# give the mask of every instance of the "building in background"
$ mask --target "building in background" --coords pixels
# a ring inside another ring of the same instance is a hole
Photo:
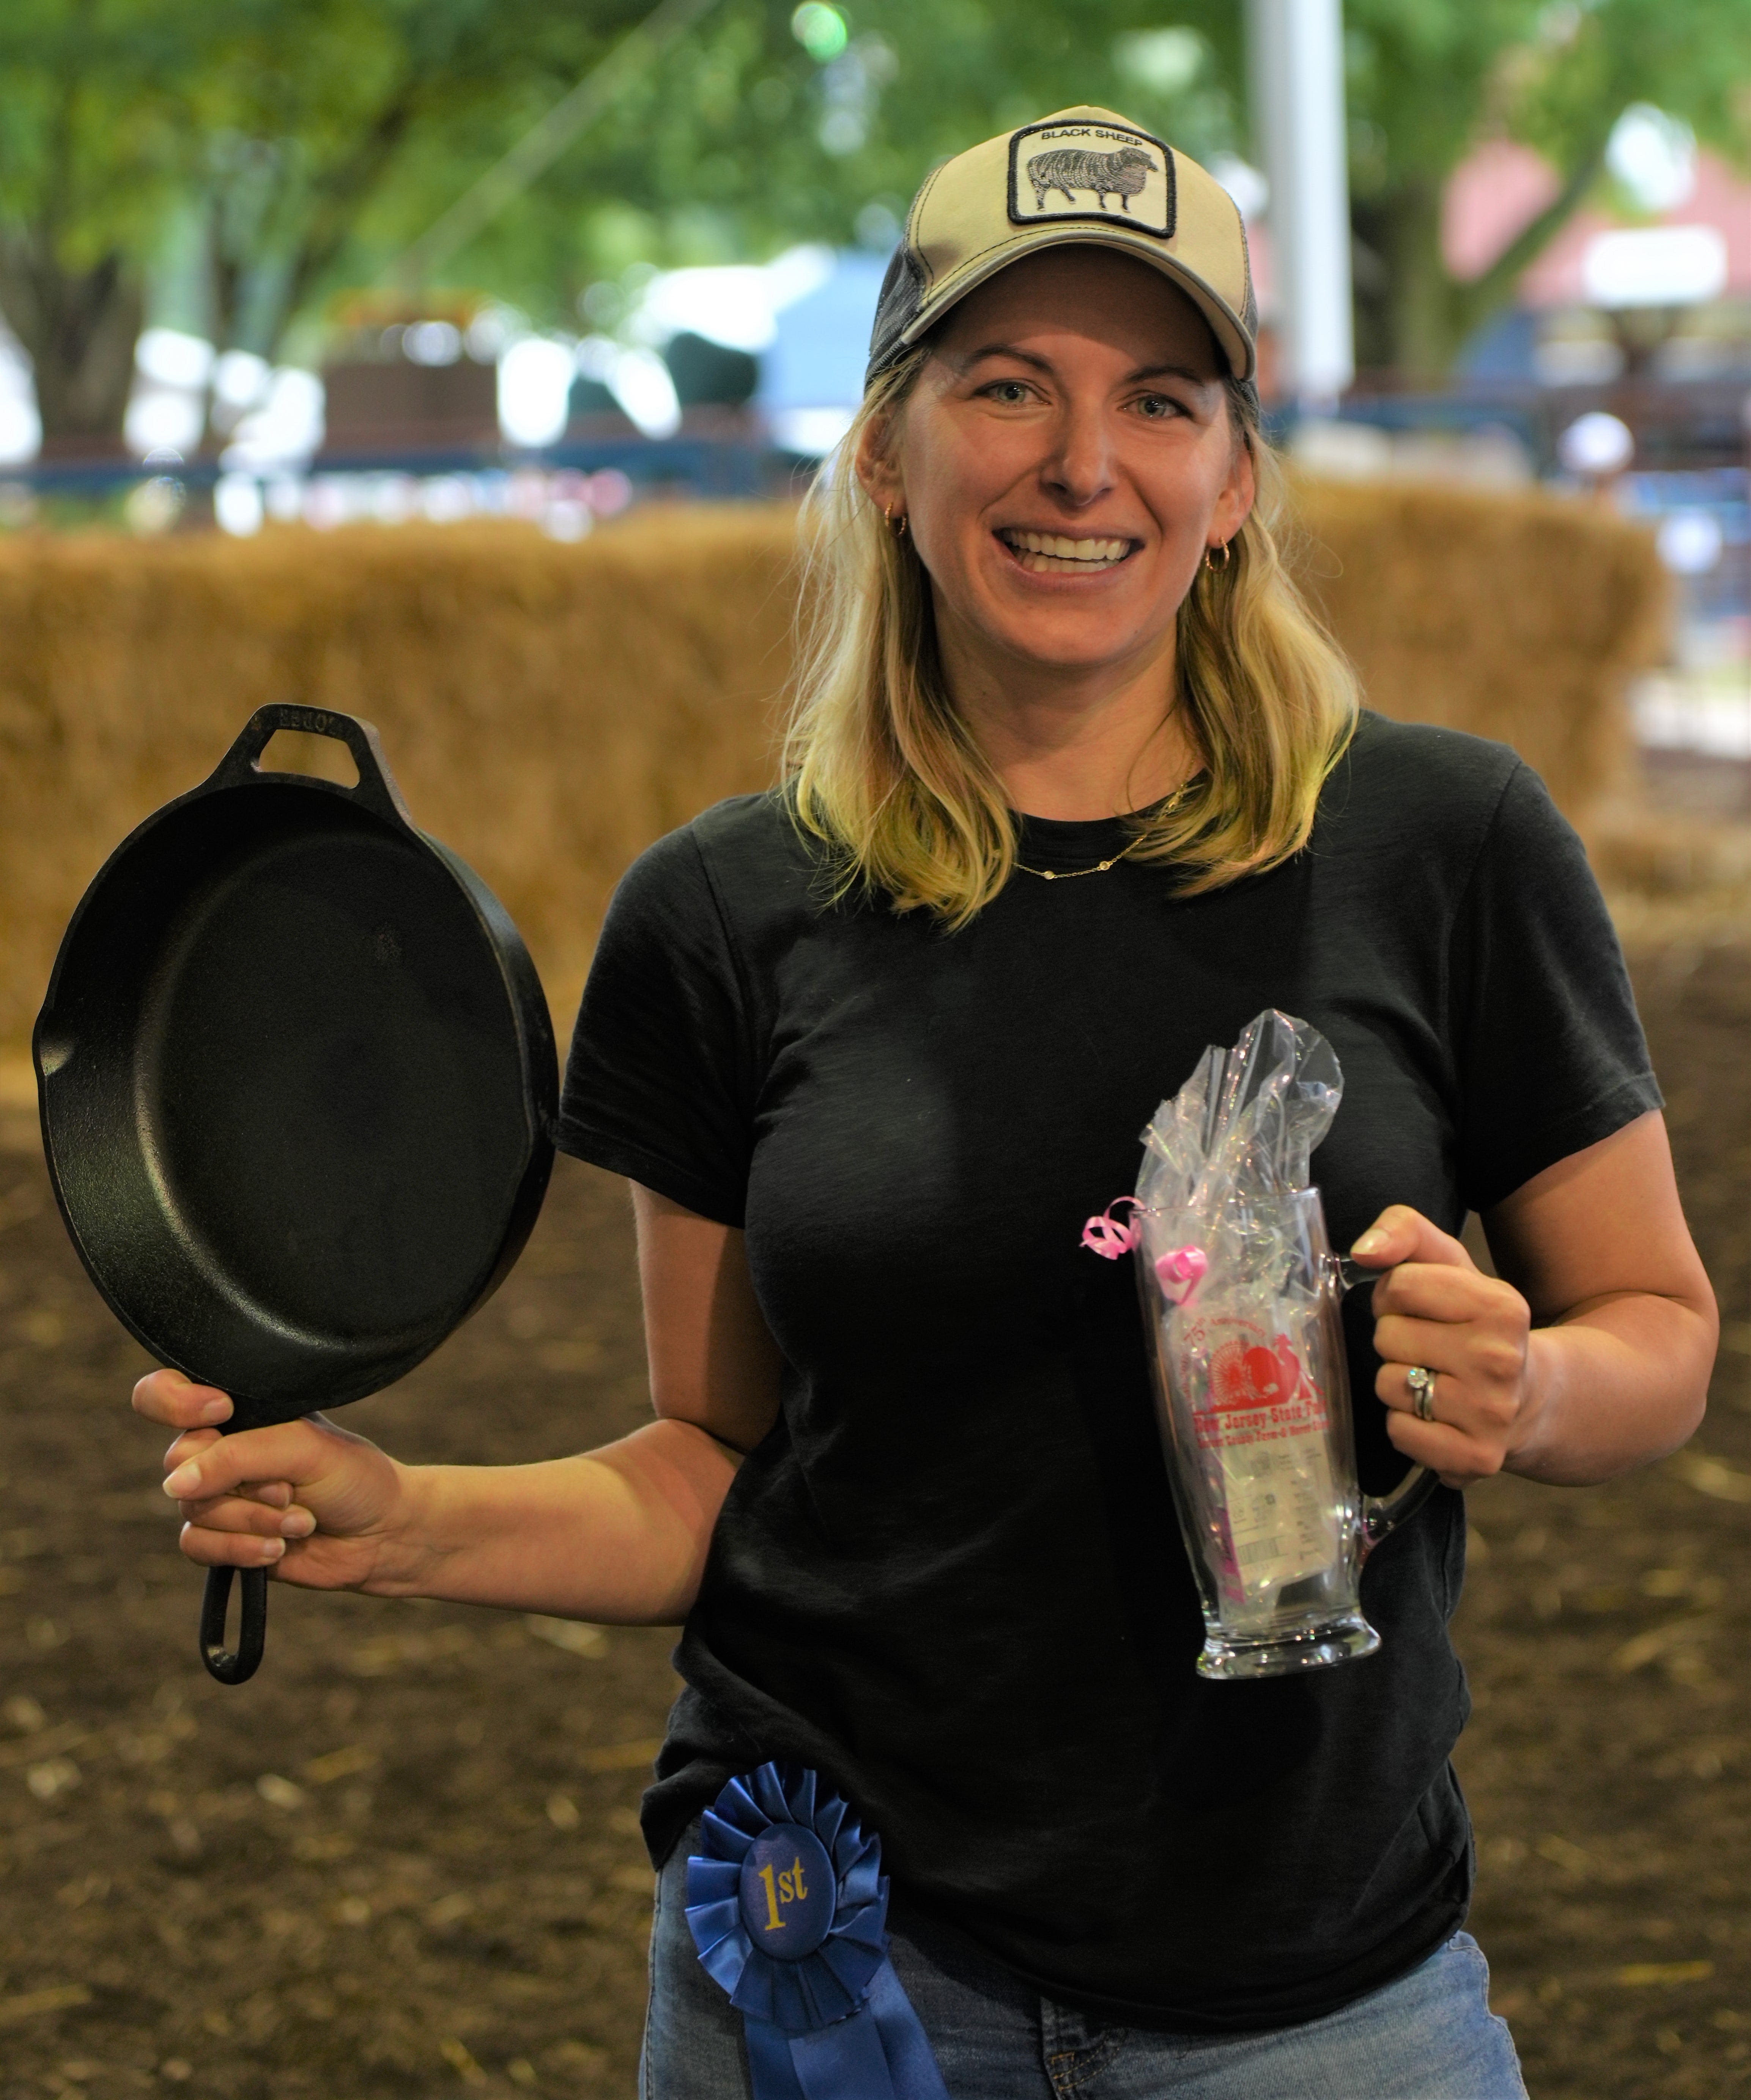
[[[1616,135],[1641,144],[1642,196],[1643,210],[1612,212],[1594,206],[1578,211],[1522,277],[1514,305],[1482,330],[1461,355],[1460,373],[1473,379],[1528,382],[1550,387],[1606,386],[1621,381],[1744,387],[1751,383],[1751,183],[1650,112],[1630,112]],[[1529,148],[1502,140],[1480,148],[1456,173],[1445,197],[1442,242],[1448,267],[1460,277],[1478,276],[1556,192],[1556,174]]]

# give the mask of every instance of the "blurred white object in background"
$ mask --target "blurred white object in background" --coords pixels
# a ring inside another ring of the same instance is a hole
[[[1702,303],[1718,297],[1728,282],[1728,252],[1724,237],[1715,227],[1702,224],[1610,229],[1593,236],[1582,258],[1583,284],[1590,302],[1608,309],[1650,307],[1682,307]]]
[[[193,451],[199,443],[205,421],[205,404],[201,394],[160,386],[137,385],[127,404],[124,422],[124,439],[130,452],[139,457],[157,449],[170,448],[187,453]]]
[[[159,448],[191,452],[198,446],[206,420],[206,390],[215,366],[213,346],[201,338],[170,328],[150,327],[143,331],[135,346],[134,382],[124,417],[124,440],[133,455],[142,457]],[[151,499],[142,499],[141,518],[155,516]],[[130,518],[135,530],[152,531],[162,528]]]
[[[294,367],[279,367],[270,371],[257,403],[241,416],[233,426],[231,442],[221,456],[221,465],[228,470],[267,472],[282,466],[306,461],[320,448],[324,439],[324,389],[316,373]]]
[[[727,266],[684,269],[667,272],[652,280],[626,322],[628,337],[644,346],[655,348],[685,329],[731,347],[756,352],[771,341],[773,331],[772,304],[765,269],[758,266]]]
[[[475,514],[479,506],[471,476],[457,474],[433,476],[424,479],[419,485],[419,505],[421,514],[430,522],[439,523],[457,523]]]
[[[1312,474],[1351,481],[1387,477],[1392,470],[1392,443],[1387,432],[1368,424],[1306,416],[1296,424],[1288,448],[1297,465]]]
[[[214,354],[211,343],[184,332],[162,327],[150,327],[142,332],[136,346],[135,363],[139,375],[157,386],[191,390],[204,389],[213,370]]]
[[[1340,0],[1247,0],[1247,42],[1254,135],[1262,141],[1268,180],[1281,391],[1305,407],[1334,404],[1354,379],[1346,125],[1344,95],[1342,19]]]
[[[813,244],[791,248],[766,265],[713,267],[676,270],[652,276],[626,319],[626,338],[635,344],[657,349],[683,330],[728,347],[755,353],[765,350],[776,338],[778,314],[823,285],[833,273],[836,260],[833,249]]]
[[[1692,674],[1664,673],[1638,680],[1632,693],[1632,714],[1637,742],[1652,749],[1687,750],[1714,758],[1751,761],[1751,709],[1742,682],[1729,684]]]
[[[260,530],[264,519],[264,507],[261,483],[251,474],[227,474],[219,476],[214,488],[214,515],[219,529],[235,536],[250,536]]]
[[[0,321],[0,465],[24,463],[34,457],[41,445],[41,426],[36,404],[30,363],[20,345]]]
[[[564,430],[568,396],[575,368],[573,349],[568,344],[540,335],[529,335],[511,345],[500,360],[497,370],[497,411],[501,428],[511,443],[537,448],[554,442]]]
[[[1294,428],[1289,448],[1297,465],[1310,474],[1333,479],[1432,481],[1498,488],[1524,487],[1534,479],[1533,463],[1526,447],[1511,428],[1491,423],[1464,430],[1413,430],[1391,432],[1363,422],[1303,417]]]
[[[773,409],[768,417],[774,440],[780,448],[804,457],[822,458],[833,449],[850,428],[856,412],[853,408],[797,408]]]
[[[1662,520],[1656,532],[1656,549],[1665,566],[1674,573],[1686,576],[1699,576],[1713,569],[1720,560],[1726,539],[1719,518],[1706,510],[1674,510]]]
[[[214,365],[210,381],[215,403],[231,413],[232,423],[243,413],[259,405],[266,397],[273,377],[272,368],[264,358],[241,350],[232,350],[219,355]]]
[[[413,363],[427,366],[441,366],[457,363],[462,355],[464,343],[463,333],[453,324],[444,320],[427,320],[406,327],[401,337],[401,351]]]
[[[1625,470],[1635,453],[1633,433],[1621,419],[1604,411],[1594,411],[1580,417],[1563,430],[1558,440],[1557,450],[1561,464],[1571,474],[1592,478],[1608,476]]]
[[[1665,213],[1686,203],[1697,188],[1697,153],[1696,136],[1688,126],[1650,104],[1635,104],[1626,108],[1617,120],[1607,143],[1606,159],[1610,173],[1629,190],[1639,210],[1650,214]]]
[[[1231,198],[1245,219],[1249,222],[1264,215],[1269,208],[1270,183],[1263,173],[1233,153],[1221,153],[1212,157],[1208,170]]]
[[[624,350],[616,360],[607,382],[624,411],[646,437],[660,439],[673,435],[680,426],[682,411],[671,376],[663,359],[652,349],[635,347]]]
[[[526,320],[517,310],[498,302],[482,307],[469,323],[463,338],[466,355],[475,362],[495,364],[513,340],[527,330]]]

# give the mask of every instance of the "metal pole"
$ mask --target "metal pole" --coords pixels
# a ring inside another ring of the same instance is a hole
[[[1355,377],[1342,0],[1247,0],[1248,55],[1254,137],[1270,183],[1269,215],[1283,390],[1304,412],[1329,412]]]
[[[395,282],[413,287],[473,239],[507,203],[548,168],[571,142],[598,117],[625,81],[716,5],[717,0],[661,0],[661,3],[493,166],[405,252],[391,272]]]

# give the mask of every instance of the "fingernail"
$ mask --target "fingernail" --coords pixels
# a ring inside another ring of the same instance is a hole
[[[192,1461],[181,1465],[166,1477],[162,1484],[165,1494],[174,1499],[184,1500],[192,1498],[199,1489],[201,1476],[197,1464]]]
[[[1354,1256],[1364,1261],[1370,1256],[1384,1250],[1387,1243],[1387,1237],[1384,1232],[1371,1228],[1354,1242],[1351,1251]]]
[[[260,1542],[263,1550],[263,1560],[271,1562],[276,1561],[283,1556],[286,1550],[285,1542],[283,1539],[267,1539]]]
[[[218,1396],[202,1405],[200,1414],[200,1421],[204,1425],[214,1424],[228,1418],[233,1411],[232,1401],[223,1396]]]
[[[281,1520],[280,1530],[283,1538],[290,1539],[307,1537],[316,1530],[316,1520],[310,1511],[301,1509],[293,1509]]]

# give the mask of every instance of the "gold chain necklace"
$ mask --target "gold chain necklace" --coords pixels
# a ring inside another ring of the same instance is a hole
[[[1059,880],[1072,880],[1107,871],[1122,860],[1142,842],[1144,834],[1139,833],[1116,854],[1090,867],[1071,871],[1057,871],[1035,868],[1017,861],[1015,864],[1017,870],[1049,882]],[[1191,783],[1187,782],[1174,791],[1162,807],[1159,814],[1165,816],[1172,813],[1178,806],[1187,792]]]

